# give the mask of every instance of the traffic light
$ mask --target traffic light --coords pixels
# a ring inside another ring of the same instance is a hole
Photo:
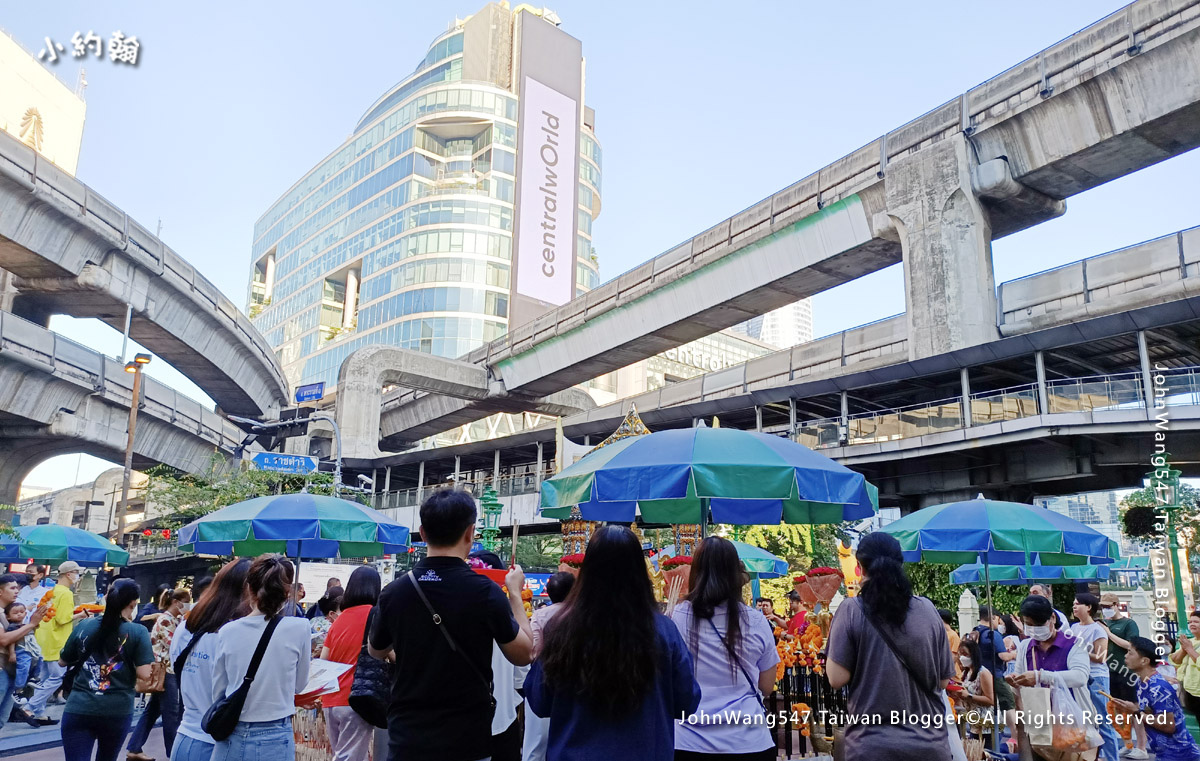
[[[255,440],[265,451],[275,451],[288,438],[306,435],[308,431],[309,417],[313,412],[313,407],[299,407],[282,410],[277,424],[273,424],[270,428],[259,433]]]

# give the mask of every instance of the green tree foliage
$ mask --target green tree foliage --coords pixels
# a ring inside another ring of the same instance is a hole
[[[563,554],[563,545],[561,533],[555,532],[543,534],[519,535],[517,543],[517,562],[526,573],[552,573],[558,570],[559,562]],[[508,562],[511,556],[512,536],[500,538],[496,552],[503,561]]]
[[[1149,486],[1127,494],[1119,503],[1125,533],[1136,543],[1146,549],[1167,538],[1163,522],[1154,517],[1161,514],[1155,494]],[[1200,490],[1185,483],[1179,483],[1178,498],[1181,506],[1175,514],[1175,523],[1182,546],[1186,548],[1190,556],[1195,556],[1200,547]]]
[[[766,550],[788,562],[790,573],[782,578],[760,580],[761,596],[773,599],[776,611],[783,615],[787,614],[786,594],[793,589],[793,577],[813,567],[825,566],[838,568],[837,545],[840,540],[849,540],[848,523],[810,526],[789,524],[754,526],[745,528],[742,532],[740,541]],[[732,538],[733,532],[732,527],[725,527],[725,535]]]
[[[158,524],[164,528],[176,529],[213,511],[251,498],[276,494],[298,493],[307,486],[308,493],[332,495],[332,474],[320,473],[305,475],[286,474],[250,469],[245,462],[232,466],[223,458],[214,456],[205,472],[197,474],[184,473],[165,466],[156,466],[145,471],[149,479],[146,494],[147,503],[155,505],[162,512]],[[342,494],[343,497],[353,499],[354,494]]]
[[[956,566],[944,564],[937,564],[921,561],[913,563],[904,563],[904,569],[912,585],[915,594],[929,598],[936,607],[948,609],[957,616],[959,600],[967,585],[950,584],[949,576]],[[1028,586],[1004,586],[992,584],[993,605],[998,612],[1003,613],[1015,614],[1020,604],[1028,594]],[[986,604],[987,593],[984,585],[968,585],[980,604]],[[1055,592],[1059,586],[1065,588],[1071,585],[1056,585]]]

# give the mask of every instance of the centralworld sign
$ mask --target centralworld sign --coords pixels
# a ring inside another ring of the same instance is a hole
[[[575,295],[575,197],[578,167],[578,107],[575,100],[528,76],[522,84],[521,121],[524,137],[519,158],[521,184],[517,249],[516,288],[518,293],[554,305],[563,305]]]

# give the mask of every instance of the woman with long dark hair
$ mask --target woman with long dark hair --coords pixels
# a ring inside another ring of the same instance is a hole
[[[280,615],[290,595],[294,574],[293,564],[281,555],[267,554],[256,559],[247,573],[246,584],[251,610],[245,617],[228,623],[218,632],[211,699],[213,703],[237,690],[246,677],[253,654],[272,619],[280,618],[269,638],[260,666],[247,694],[238,724],[229,738],[216,742],[211,761],[239,761],[250,757],[260,761],[294,761],[295,752],[291,718],[295,711],[294,696],[302,691],[308,679],[311,656],[310,623],[304,618]]]
[[[949,761],[951,754],[946,723],[947,703],[943,689],[955,672],[943,621],[930,600],[915,596],[904,572],[900,545],[893,536],[875,531],[862,539],[856,553],[863,580],[859,595],[843,600],[832,622],[828,646],[827,675],[833,688],[849,685],[848,709],[850,715],[872,719],[851,723],[845,730],[846,761],[878,758],[882,748],[890,761]]]
[[[157,720],[161,714],[165,750],[170,754],[176,737],[182,714],[178,683],[169,656],[170,646],[186,608],[192,599],[190,591],[184,588],[164,590],[157,603],[160,613],[151,630],[151,641],[155,663],[164,663],[166,670],[162,691],[151,694],[148,703],[131,735],[127,748],[127,761],[155,761],[152,757],[145,754],[143,748]]]
[[[379,761],[386,760],[386,732],[379,732],[348,705],[349,694],[353,683],[357,660],[363,644],[368,619],[378,600],[381,588],[381,580],[378,572],[373,566],[363,565],[353,570],[341,599],[342,611],[328,631],[320,654],[320,658],[353,665],[339,677],[339,692],[322,696],[321,700],[334,761],[360,761],[367,758],[369,748],[375,739],[380,740],[375,757]]]
[[[727,717],[726,721],[691,724],[685,721],[677,724],[675,736],[675,761],[695,761],[733,757],[747,761],[767,761],[776,757],[776,749],[767,726],[762,696],[772,692],[779,658],[771,626],[765,617],[742,602],[742,589],[747,579],[734,544],[720,537],[709,537],[700,544],[691,564],[689,596],[674,609],[672,618],[689,647],[702,697],[697,714]]]
[[[549,623],[541,650],[524,684],[528,706],[539,716],[550,719],[548,761],[576,758],[635,758],[641,761],[670,761],[674,754],[674,721],[694,712],[701,699],[687,647],[675,625],[658,611],[638,539],[624,526],[608,526],[598,529],[589,542],[577,581],[563,605],[563,610]]]
[[[180,689],[183,712],[176,743],[171,757],[173,761],[209,761],[216,741],[202,729],[201,720],[212,703],[213,668],[216,656],[217,632],[227,623],[245,615],[250,611],[245,596],[246,575],[252,563],[250,558],[240,558],[226,563],[207,587],[185,619],[177,628],[170,649],[170,661],[179,667],[176,673]]]
[[[92,761],[94,749],[96,761],[115,761],[131,725],[135,688],[138,678],[149,679],[153,657],[149,633],[145,627],[132,622],[138,609],[140,590],[134,581],[122,578],[110,587],[103,616],[82,621],[75,627],[60,653],[60,664],[66,668],[78,665],[61,722],[61,734],[66,761]]]

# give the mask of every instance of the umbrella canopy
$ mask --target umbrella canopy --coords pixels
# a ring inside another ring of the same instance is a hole
[[[788,565],[787,561],[772,554],[764,549],[738,541],[729,540],[735,547],[738,557],[746,571],[753,577],[761,579],[779,578],[788,574]],[[675,545],[669,545],[661,550],[659,554],[669,557],[675,557]]]
[[[1111,571],[1116,572],[1145,573],[1150,571],[1150,556],[1144,555],[1142,556],[1130,556],[1122,559],[1111,565]]]
[[[542,514],[555,518],[568,519],[572,507],[577,505],[584,520],[632,523],[639,510],[645,522],[699,524],[707,506],[712,522],[744,525],[790,523],[823,524],[864,518],[874,514],[878,493],[863,476],[784,437],[724,428],[690,428],[664,431],[622,439],[592,452],[541,485]]]
[[[359,504],[333,497],[300,493],[255,498],[231,505],[204,516],[178,530],[179,549],[205,554],[249,556],[274,552],[296,558],[359,557],[406,552],[410,530],[377,511]]]
[[[963,565],[951,572],[950,581],[954,584],[982,584],[988,579],[994,583],[1007,586],[1019,586],[1043,582],[1055,583],[1076,580],[1093,580],[1102,581],[1110,578],[1110,565],[1050,566],[1035,564],[1029,566],[1007,565],[1000,565],[985,567],[981,563]]]
[[[900,542],[905,562],[924,560],[936,563],[962,563],[985,562],[989,565],[1030,565],[1036,553],[1043,564],[1058,566],[1096,565],[1114,562],[1120,556],[1116,543],[1094,529],[1059,513],[1031,505],[978,499],[924,508],[880,529],[894,536]]]
[[[14,527],[20,537],[0,537],[0,562],[10,563],[31,560],[35,562],[53,564],[70,560],[87,567],[99,567],[104,565],[123,566],[128,563],[129,553],[114,542],[91,532],[68,526],[48,524]]]

